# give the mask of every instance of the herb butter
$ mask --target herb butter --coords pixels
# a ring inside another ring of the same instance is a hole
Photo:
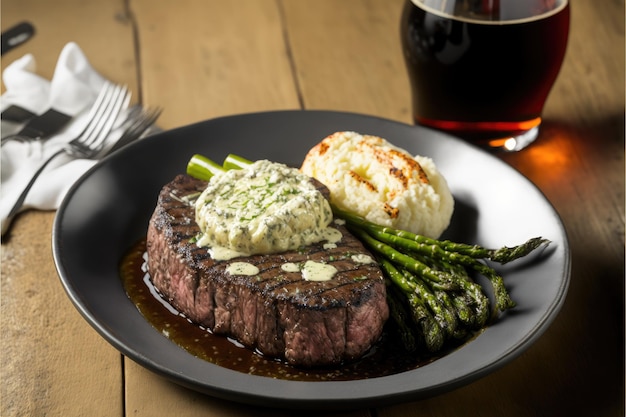
[[[290,263],[281,264],[281,269],[286,272],[302,272],[302,278],[307,281],[327,281],[333,278],[338,271],[334,266],[323,262],[319,262],[308,260],[304,264]]]
[[[196,221],[201,231],[197,245],[209,247],[213,255],[218,253],[236,255],[268,254],[292,250],[328,239],[336,233],[328,230],[328,226],[332,220],[332,210],[327,200],[313,184],[310,178],[297,170],[282,164],[262,160],[254,163],[245,169],[228,171],[212,177],[207,187],[196,200]]]
[[[302,275],[305,280],[310,281],[327,281],[331,279],[338,271],[333,265],[307,260],[303,266],[302,271]]]
[[[254,265],[246,262],[234,262],[229,264],[226,270],[230,275],[241,275],[252,276],[256,275],[260,272],[258,268]]]
[[[371,256],[364,254],[357,254],[351,256],[352,261],[356,263],[365,264],[370,264],[375,263],[375,261]]]

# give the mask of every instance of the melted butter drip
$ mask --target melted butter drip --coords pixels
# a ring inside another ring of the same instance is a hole
[[[290,263],[285,263],[281,265],[281,270],[288,272],[301,272],[304,280],[311,281],[326,281],[331,280],[338,271],[334,266],[319,262],[308,260],[304,264]]]
[[[343,238],[342,233],[338,230],[331,227],[327,227],[323,232],[323,238],[328,242],[323,245],[323,249],[328,250],[333,249],[337,247],[337,243]]]
[[[335,244],[339,242],[342,238],[342,234],[338,229],[330,227],[327,227],[323,232],[323,240],[325,240],[330,244]]]
[[[371,256],[364,254],[355,254],[357,255],[352,255],[351,258],[354,262],[362,264],[371,264],[375,262],[375,261]]]
[[[282,270],[286,272],[300,272],[300,267],[298,264],[294,263],[285,263],[281,265],[281,270]]]
[[[331,265],[313,261],[308,260],[310,261],[306,261],[302,269],[302,274],[304,279],[308,281],[327,281],[333,278],[333,277],[338,271],[335,267]]]
[[[255,265],[245,262],[234,262],[229,264],[226,270],[229,274],[234,275],[240,275],[253,276],[259,274],[259,269]]]

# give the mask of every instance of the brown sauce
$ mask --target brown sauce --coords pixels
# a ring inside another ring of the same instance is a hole
[[[409,353],[402,348],[399,340],[386,330],[378,343],[362,358],[355,362],[331,368],[300,369],[276,359],[265,357],[260,353],[244,347],[232,339],[219,335],[212,334],[209,330],[191,322],[180,313],[158,294],[145,270],[145,239],[135,245],[127,254],[121,265],[121,275],[126,293],[142,314],[153,327],[192,355],[225,368],[249,374],[289,380],[308,381],[336,381],[361,379],[385,376],[403,372],[417,368],[431,362],[447,352],[441,353],[436,357],[431,356],[423,357],[414,353]]]

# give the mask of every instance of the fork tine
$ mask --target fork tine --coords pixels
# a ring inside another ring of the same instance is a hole
[[[130,94],[128,90],[125,86],[119,86],[108,83],[104,86],[100,101],[94,105],[94,110],[90,115],[92,119],[82,134],[70,143],[67,152],[77,157],[93,157],[101,151],[122,110],[127,106],[130,99]]]
[[[155,122],[162,112],[162,108],[154,108],[152,109],[148,109],[143,111],[141,117],[138,117],[134,122],[129,128],[124,136],[128,136],[132,137],[138,135],[142,133]]]
[[[81,143],[93,149],[96,149],[102,146],[104,141],[108,136],[112,129],[121,111],[128,102],[129,100],[129,94],[126,87],[119,86],[115,86],[109,101],[105,103],[105,105],[100,116],[96,121],[90,134],[82,138]]]
[[[89,136],[95,128],[96,123],[99,119],[98,115],[102,113],[110,100],[112,96],[114,86],[110,82],[105,82],[98,95],[87,116],[88,122],[84,129],[76,138]]]
[[[129,116],[130,123],[122,135],[105,153],[109,154],[137,139],[148,129],[153,125],[160,115],[163,109],[159,108],[145,109],[137,107],[139,108],[134,108]]]

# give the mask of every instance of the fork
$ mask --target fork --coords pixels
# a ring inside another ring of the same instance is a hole
[[[147,109],[141,106],[136,106],[131,109],[123,126],[124,130],[122,135],[109,147],[105,150],[105,154],[108,155],[141,137],[156,121],[163,110],[159,107]]]
[[[96,158],[105,147],[107,138],[121,112],[128,104],[130,96],[128,88],[106,82],[89,112],[87,125],[81,133],[52,155],[42,162],[16,201],[2,226],[2,236],[7,232],[14,217],[22,206],[30,190],[38,177],[53,159],[65,153],[74,158]]]

